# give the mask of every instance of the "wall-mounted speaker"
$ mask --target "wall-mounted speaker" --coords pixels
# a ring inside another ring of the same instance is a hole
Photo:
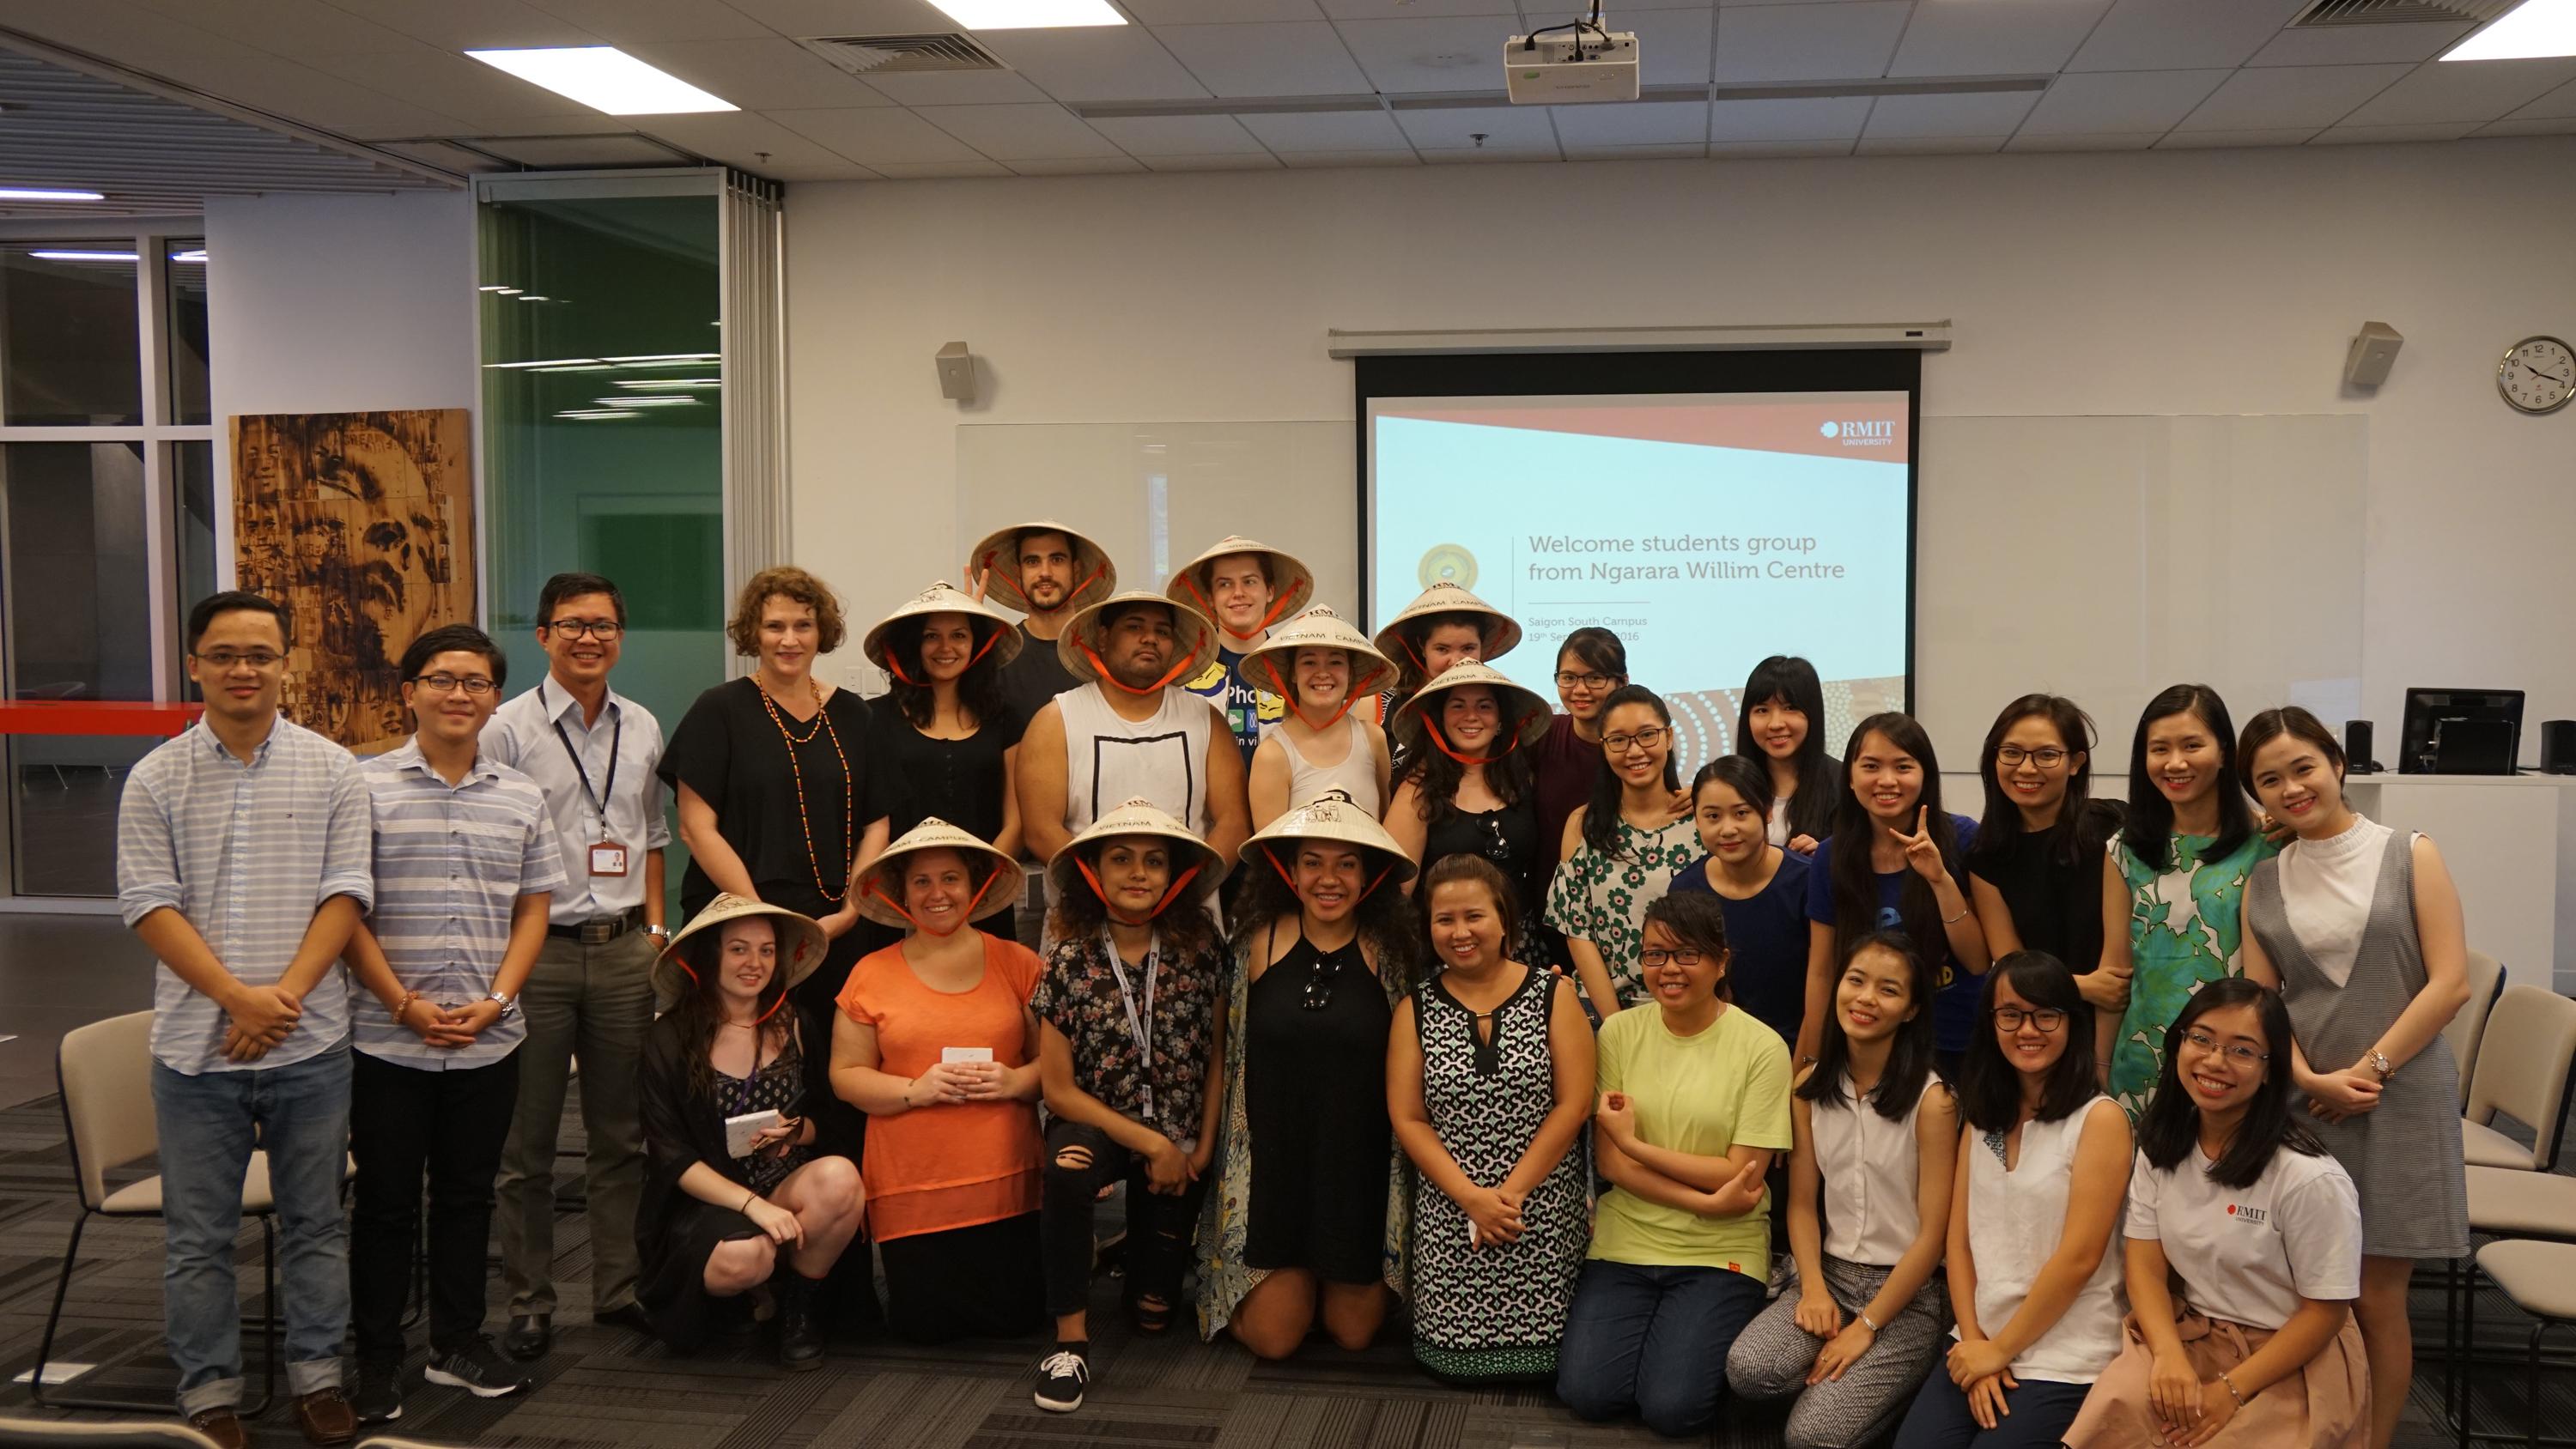
[[[2384,322],[2365,322],[2350,346],[2344,376],[2345,383],[2354,387],[2375,388],[2385,381],[2403,341],[2402,335]]]
[[[942,397],[946,399],[963,403],[973,403],[976,395],[974,359],[965,342],[946,343],[936,354],[935,363]]]

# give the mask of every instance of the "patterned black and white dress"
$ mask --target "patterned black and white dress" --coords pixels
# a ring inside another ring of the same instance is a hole
[[[1524,1233],[1510,1246],[1471,1247],[1466,1213],[1426,1178],[1415,1177],[1411,1299],[1414,1351],[1420,1365],[1442,1378],[1477,1381],[1553,1377],[1573,1287],[1588,1241],[1585,1157],[1579,1138],[1523,1205]],[[1423,1060],[1423,1098],[1433,1128],[1464,1174],[1479,1186],[1498,1186],[1524,1154],[1555,1104],[1549,1025],[1553,974],[1526,968],[1523,982],[1493,1012],[1490,1040],[1479,1039],[1476,1016],[1450,994],[1438,976],[1415,993],[1416,1024]]]

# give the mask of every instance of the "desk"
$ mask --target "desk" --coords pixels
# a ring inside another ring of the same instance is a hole
[[[2460,892],[2470,946],[2502,961],[2509,982],[2564,992],[2576,987],[2576,891],[2566,874],[2576,863],[2576,776],[2349,775],[2346,798],[2360,812],[2395,829],[2419,831],[2435,840]]]
[[[0,735],[89,736],[154,736],[168,738],[182,734],[205,709],[201,702],[54,700],[0,700]]]

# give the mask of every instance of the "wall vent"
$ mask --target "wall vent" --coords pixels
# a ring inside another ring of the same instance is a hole
[[[2332,28],[2356,25],[2412,23],[2482,24],[2512,7],[2516,0],[2316,0],[2292,24],[2290,28]]]
[[[838,36],[801,39],[797,43],[843,70],[855,75],[875,75],[1008,70],[1006,65],[963,33],[867,36]]]

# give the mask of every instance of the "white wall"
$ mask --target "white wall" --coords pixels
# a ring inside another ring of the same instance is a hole
[[[1351,372],[1326,356],[1324,329],[1953,320],[1957,345],[1925,365],[1926,415],[2365,413],[2370,417],[2363,708],[2393,738],[2403,687],[2418,684],[2523,685],[2533,720],[2576,715],[2576,662],[2558,604],[2576,531],[2576,407],[2539,420],[2510,412],[2496,396],[2491,369],[2507,343],[2534,332],[2576,335],[2576,291],[2563,266],[2563,237],[2576,232],[2576,137],[2423,146],[1801,161],[1659,162],[797,186],[787,198],[792,462],[797,560],[834,580],[867,619],[957,566],[967,541],[950,537],[957,423],[1350,419]],[[2020,516],[1994,519],[1990,555],[1923,561],[1925,568],[1992,570],[1997,608],[2058,608],[2074,601],[2013,597],[2011,550],[2095,547],[2117,520],[2050,517],[2039,501]],[[2387,320],[2408,338],[2391,380],[2372,397],[2341,390],[2345,345],[2363,319]],[[987,401],[965,410],[938,397],[931,355],[960,338],[989,362]],[[2279,539],[2278,584],[2299,587],[2301,539]]]

